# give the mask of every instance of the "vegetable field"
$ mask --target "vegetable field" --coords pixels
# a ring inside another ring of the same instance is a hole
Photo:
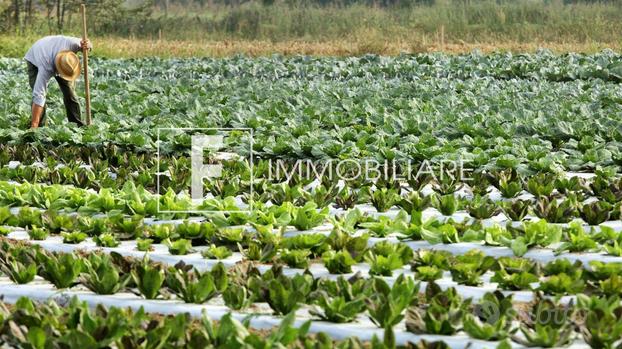
[[[554,55],[544,51],[535,54],[362,56],[350,58],[273,57],[269,58],[94,60],[91,81],[94,125],[80,129],[66,123],[62,99],[51,83],[47,127],[29,131],[30,95],[23,61],[0,57],[0,271],[0,342],[24,348],[208,348],[522,348],[526,347],[621,348],[622,328],[622,56],[607,50],[595,55]],[[204,163],[224,165],[220,176],[203,179],[204,195],[198,203],[191,198],[193,137],[199,129],[216,135],[227,129],[222,148],[202,153]]]

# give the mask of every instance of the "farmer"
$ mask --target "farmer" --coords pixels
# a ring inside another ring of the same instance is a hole
[[[31,128],[37,128],[45,122],[45,106],[48,81],[54,76],[62,92],[68,120],[81,126],[84,125],[80,116],[80,109],[74,82],[81,73],[80,61],[76,53],[84,48],[92,49],[90,41],[73,37],[61,36],[46,36],[35,43],[25,55],[28,70],[29,82],[33,94]]]

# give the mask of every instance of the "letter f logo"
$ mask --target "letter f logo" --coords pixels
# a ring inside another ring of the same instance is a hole
[[[218,164],[203,164],[204,154],[204,149],[212,149],[219,150],[224,144],[222,135],[193,135],[192,138],[191,161],[192,167],[192,177],[191,196],[193,200],[201,200],[204,198],[203,191],[203,180],[206,178],[217,178],[222,176],[222,165]]]

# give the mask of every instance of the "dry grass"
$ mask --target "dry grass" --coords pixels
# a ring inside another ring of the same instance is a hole
[[[545,48],[557,53],[573,52],[592,53],[608,48],[619,52],[622,48],[622,41],[612,42],[550,42],[540,41],[526,42],[498,41],[476,42],[451,41],[446,43],[440,40],[431,40],[424,37],[408,40],[397,37],[388,42],[386,37],[372,33],[339,40],[308,41],[300,40],[285,40],[276,42],[256,40],[207,40],[203,41],[193,40],[157,40],[108,37],[91,38],[94,45],[93,56],[113,58],[168,57],[226,57],[238,54],[250,56],[268,56],[274,54],[279,54],[287,56],[298,55],[325,56],[358,56],[370,53],[384,55],[397,55],[402,53],[446,52],[452,54],[469,53],[476,50],[486,53],[501,51],[520,53],[534,52],[541,48]],[[20,37],[0,36],[0,56],[22,57],[37,37]]]
[[[587,42],[583,43],[531,42],[527,43],[509,42],[479,43],[440,43],[406,42],[402,41],[390,42],[378,40],[366,40],[352,41],[348,40],[316,42],[298,41],[269,42],[265,41],[207,41],[203,42],[166,40],[158,41],[121,39],[114,38],[93,39],[95,50],[94,54],[109,57],[128,58],[153,56],[166,57],[224,57],[240,54],[251,56],[263,56],[278,54],[289,56],[295,55],[330,56],[356,56],[369,53],[385,55],[397,55],[401,53],[444,52],[454,54],[467,53],[477,50],[486,53],[498,51],[517,52],[534,52],[541,48],[545,48],[557,53],[572,52],[594,53],[607,48],[619,51],[621,44],[616,42],[606,43]]]

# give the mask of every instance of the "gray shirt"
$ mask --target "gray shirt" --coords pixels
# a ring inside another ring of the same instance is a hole
[[[47,86],[48,81],[55,75],[55,59],[57,54],[62,51],[70,51],[77,52],[81,50],[80,38],[71,37],[57,35],[59,36],[47,36],[39,40],[29,49],[24,58],[29,62],[38,68],[38,73],[33,90],[33,103],[41,106],[45,105]]]

